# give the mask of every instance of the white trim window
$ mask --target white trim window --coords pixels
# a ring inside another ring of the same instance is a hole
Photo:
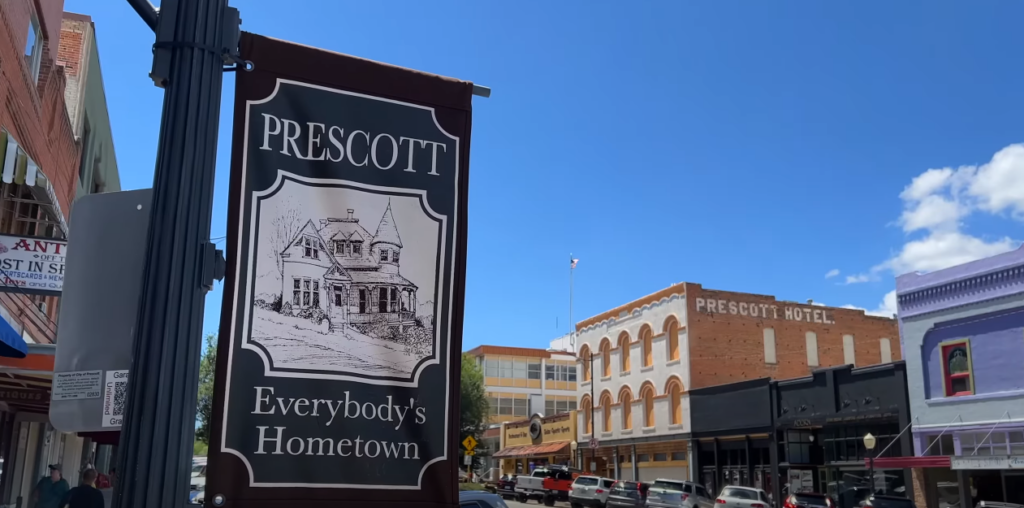
[[[303,257],[306,258],[319,259],[319,250],[320,246],[318,241],[312,237],[308,236],[303,237]]]
[[[292,304],[293,308],[320,307],[319,280],[306,277],[293,277]]]

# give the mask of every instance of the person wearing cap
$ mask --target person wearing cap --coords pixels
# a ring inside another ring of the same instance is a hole
[[[50,475],[40,479],[35,488],[32,494],[33,502],[32,504],[33,508],[60,508],[60,503],[70,489],[68,482],[62,478],[60,464],[53,464],[49,466]]]
[[[81,485],[70,490],[59,503],[59,508],[105,508],[105,500],[102,492],[94,486],[98,476],[96,469],[90,468],[84,471]]]

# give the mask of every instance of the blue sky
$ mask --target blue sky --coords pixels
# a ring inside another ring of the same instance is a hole
[[[568,331],[568,254],[581,259],[575,274],[574,319],[579,320],[681,281],[698,282],[707,288],[751,292],[890,313],[895,272],[934,269],[1015,248],[1024,237],[1024,145],[1024,117],[1023,4],[1014,2],[625,2],[568,0],[556,2],[375,1],[365,2],[293,0],[286,9],[280,2],[235,0],[247,31],[469,80],[494,88],[492,99],[475,99],[471,162],[468,275],[464,347],[487,344],[545,347],[549,340]],[[153,35],[124,1],[66,0],[65,9],[94,17],[123,188],[151,187],[163,92],[148,80]],[[212,237],[225,235],[233,79],[229,73],[224,88]],[[204,332],[217,332],[222,294],[219,287],[207,297]]]

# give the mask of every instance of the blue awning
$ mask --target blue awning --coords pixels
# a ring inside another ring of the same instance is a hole
[[[26,342],[18,332],[4,319],[0,317],[0,357],[21,358],[25,358],[28,353],[28,348]]]

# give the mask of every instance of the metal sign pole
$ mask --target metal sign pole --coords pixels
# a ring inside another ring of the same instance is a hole
[[[144,274],[119,450],[118,476],[113,504],[115,508],[180,508],[187,500],[195,421],[199,360],[204,299],[222,262],[209,240],[222,78],[226,54],[237,54],[239,20],[237,10],[228,7],[226,0],[162,0],[159,12],[145,0],[128,1],[157,34],[151,76],[157,86],[165,88]]]

